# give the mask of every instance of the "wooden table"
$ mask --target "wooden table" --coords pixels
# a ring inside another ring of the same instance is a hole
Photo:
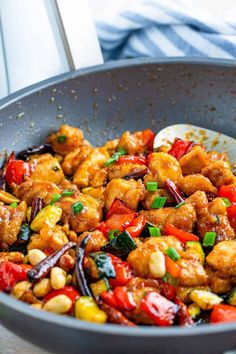
[[[0,354],[49,354],[49,352],[47,352],[27,342],[16,336],[10,332],[0,325]]]

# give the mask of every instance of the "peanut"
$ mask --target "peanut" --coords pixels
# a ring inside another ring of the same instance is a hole
[[[63,314],[69,311],[71,307],[72,303],[72,301],[65,295],[58,295],[54,297],[47,301],[43,307],[43,311],[44,310],[52,312],[59,314]]]
[[[69,254],[65,254],[60,258],[59,265],[60,267],[67,272],[69,272],[74,269],[75,262],[73,258],[73,256],[72,258]]]
[[[28,251],[28,259],[31,265],[35,266],[37,264],[45,258],[46,258],[46,255],[41,250],[37,249],[32,249]]]
[[[50,279],[46,278],[44,278],[36,284],[35,285],[33,289],[34,294],[38,297],[42,297],[44,296],[51,291],[52,287],[51,284]]]
[[[66,284],[66,272],[62,269],[58,267],[54,267],[51,269],[50,276],[51,284],[53,289],[59,289],[63,288]]]
[[[149,268],[151,273],[153,277],[158,278],[162,278],[165,274],[166,272],[165,257],[163,253],[159,251],[157,251],[152,253],[151,253],[149,261]]]
[[[13,296],[17,299],[20,299],[23,295],[25,293],[31,289],[32,283],[28,281],[22,281],[18,283],[13,287],[11,294]]]

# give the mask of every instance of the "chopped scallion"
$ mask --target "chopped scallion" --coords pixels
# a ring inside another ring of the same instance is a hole
[[[113,154],[104,164],[107,168],[108,167],[116,162],[119,158],[119,157],[127,154],[127,151],[123,148],[122,147],[118,148],[118,151]]]
[[[14,202],[9,205],[9,206],[13,208],[17,208],[18,205],[17,202]]]
[[[106,167],[110,166],[116,162],[118,160],[121,155],[119,152],[117,152],[113,154],[104,164]]]
[[[229,199],[225,197],[221,197],[221,198],[224,202],[226,206],[227,207],[231,206],[231,203]]]
[[[149,229],[150,236],[153,237],[157,237],[161,236],[161,232],[159,227],[151,227],[147,228]]]
[[[118,230],[111,230],[109,231],[108,232],[108,236],[109,240],[112,240],[113,239],[120,234],[120,231]]]
[[[158,187],[158,183],[156,182],[147,182],[146,187],[148,192],[149,191],[156,191]]]
[[[168,257],[169,257],[174,261],[178,261],[176,260],[180,259],[180,255],[178,253],[175,249],[174,247],[171,247],[167,249],[166,252],[165,252]]]
[[[60,194],[53,194],[52,196],[51,205],[55,203],[61,199],[62,195]]]
[[[216,237],[216,232],[210,231],[212,232],[206,232],[203,239],[203,246],[208,247],[210,247],[214,245]]]
[[[72,204],[72,209],[74,214],[76,215],[80,213],[83,209],[84,208],[82,203],[78,201],[79,202],[74,202],[76,203]]]
[[[120,156],[126,155],[127,153],[127,152],[123,147],[119,147],[118,150],[118,154],[119,152]]]
[[[65,135],[60,135],[62,136],[58,136],[57,140],[59,144],[65,143],[64,142],[67,140],[67,136]]]
[[[156,209],[163,208],[167,199],[166,197],[161,197],[157,196],[159,197],[155,197],[151,205],[152,210],[153,209]]]
[[[64,190],[62,193],[62,195],[63,197],[72,196],[75,194],[75,191],[68,190]]]
[[[176,209],[180,207],[185,204],[186,204],[185,201],[183,201],[181,202],[174,207]]]
[[[220,222],[220,216],[216,215],[215,216],[216,220],[216,224],[220,224],[221,220]]]
[[[170,273],[166,272],[165,276],[161,279],[165,282],[171,285],[176,286],[178,285],[178,279],[172,276]]]

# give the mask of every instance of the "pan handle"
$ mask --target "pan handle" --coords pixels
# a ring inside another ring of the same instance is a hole
[[[0,75],[1,79],[0,98],[27,86],[54,76],[73,70],[104,63],[89,5],[88,0],[17,0],[0,0]]]
[[[72,0],[68,1],[62,0],[52,0],[52,4],[60,33],[62,42],[67,56],[69,66],[71,70],[97,65],[103,63],[103,59],[92,17],[90,15],[90,9],[87,0]]]

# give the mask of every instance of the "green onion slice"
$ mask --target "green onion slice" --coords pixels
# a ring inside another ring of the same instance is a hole
[[[115,163],[119,158],[119,157],[127,154],[127,151],[123,148],[122,147],[118,148],[118,151],[113,154],[104,164],[104,166],[108,167]]]
[[[175,249],[174,247],[171,247],[169,248],[165,251],[166,255],[174,261],[178,261],[176,260],[180,259],[180,255],[178,253]]]
[[[156,209],[163,208],[167,199],[166,197],[161,197],[157,196],[159,197],[155,197],[151,205],[152,210],[153,209]]]
[[[181,202],[174,207],[176,209],[182,206],[183,205],[187,203],[184,201],[183,201]]]
[[[153,237],[157,237],[161,236],[161,232],[159,227],[151,227],[147,228],[149,229],[150,236]]]
[[[121,156],[119,152],[117,152],[113,154],[104,164],[106,167],[110,166],[116,162],[119,158]]]
[[[53,194],[52,196],[51,205],[55,203],[61,199],[62,195],[60,194]]]
[[[64,190],[62,193],[62,195],[63,197],[72,196],[75,194],[75,191],[69,190]]]
[[[118,150],[118,154],[119,152],[120,156],[126,155],[127,153],[127,152],[123,147],[119,147]]]
[[[231,203],[229,199],[225,197],[221,197],[221,198],[224,202],[226,206],[227,207],[231,206]]]
[[[171,273],[166,272],[165,276],[161,279],[165,282],[171,285],[176,286],[178,285],[178,279],[177,279],[170,274]]]
[[[158,187],[158,183],[156,182],[147,182],[146,187],[148,192],[149,191],[156,191]]]
[[[206,232],[203,239],[203,246],[208,247],[210,247],[214,245],[216,237],[216,232],[210,231],[212,232]]]
[[[17,208],[18,205],[17,202],[14,202],[9,205],[9,206],[13,208]]]
[[[112,230],[108,231],[108,236],[109,240],[112,240],[113,239],[120,234],[120,231],[116,229],[114,230]]]
[[[59,144],[65,143],[64,142],[67,140],[67,136],[65,135],[60,135],[62,136],[58,136],[57,140]]]
[[[74,202],[76,203],[72,204],[72,209],[74,214],[76,215],[80,213],[83,209],[84,208],[82,203],[78,201],[79,202]]]

